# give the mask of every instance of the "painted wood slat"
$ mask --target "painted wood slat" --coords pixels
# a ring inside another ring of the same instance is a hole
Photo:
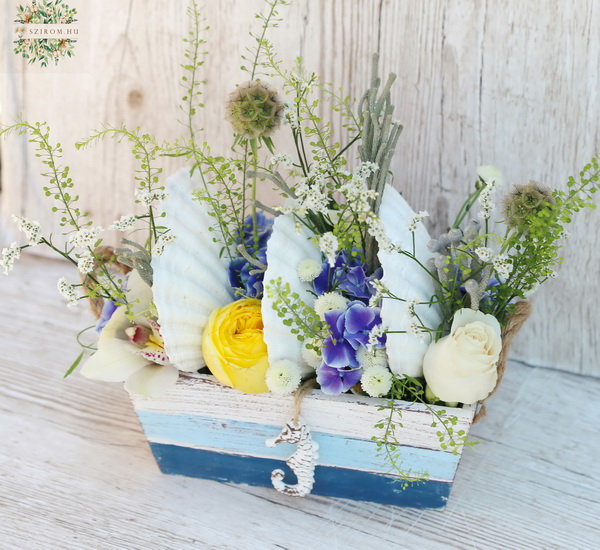
[[[274,437],[291,417],[294,403],[294,397],[269,394],[250,395],[220,385],[210,374],[181,375],[176,387],[161,398],[133,397],[134,407],[162,472],[206,479],[271,487],[270,472],[285,465],[285,459],[293,453],[289,445],[268,449],[264,440]],[[391,475],[371,438],[378,435],[374,425],[381,421],[386,412],[378,410],[387,401],[351,395],[328,396],[316,390],[304,397],[301,405],[302,418],[320,446],[313,494],[424,508],[444,506],[461,456],[440,449],[437,432],[441,428],[430,426],[434,417],[423,405],[401,402],[403,426],[396,431],[402,454],[402,468],[414,478],[420,477],[426,472],[429,476],[425,481],[409,484],[406,494],[396,476]],[[474,411],[473,407],[448,410],[460,418],[454,429],[468,432]]]
[[[270,448],[265,445],[265,440],[277,436],[280,430],[278,427],[253,424],[241,421],[227,420],[187,415],[169,415],[141,411],[137,411],[138,417],[150,442],[223,452],[227,454],[246,455],[262,458],[286,460],[296,449],[286,443]],[[315,432],[311,428],[311,436],[320,445],[318,465],[348,468],[377,473],[389,473],[383,457],[377,455],[375,442]],[[426,472],[429,479],[452,481],[461,456],[433,450],[404,446],[397,449],[401,453],[402,467],[405,471],[411,471],[414,477]]]
[[[378,474],[351,469],[337,468],[318,465],[315,470],[315,485],[311,494],[416,508],[441,508],[445,506],[451,489],[451,483],[433,480],[410,482],[404,486],[393,476]],[[275,460],[248,456],[232,455],[205,450],[178,446],[151,443],[150,445],[162,473],[256,486],[270,486],[270,476],[272,471],[278,468],[284,469],[287,479],[292,475],[284,462]]]
[[[293,397],[270,394],[250,395],[220,385],[209,375],[186,375],[181,375],[176,386],[161,398],[151,399],[135,396],[133,400],[136,411],[147,411],[174,414],[189,414],[275,426],[281,428],[293,415]],[[387,404],[387,400],[367,398],[351,395],[328,396],[319,391],[314,391],[304,397],[302,404],[302,417],[312,431],[367,440],[378,434],[374,426],[385,418],[388,412],[377,410]],[[400,445],[411,446],[439,451],[438,427],[431,427],[433,417],[423,405],[402,402],[402,421],[404,428],[398,436]],[[465,407],[461,409],[446,409],[448,413],[457,417],[456,431],[469,429],[474,413],[474,407]]]

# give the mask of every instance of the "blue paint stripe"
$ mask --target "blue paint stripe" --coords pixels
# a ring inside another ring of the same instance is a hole
[[[266,439],[276,437],[279,432],[277,427],[260,425],[238,421],[197,416],[173,415],[143,411],[137,413],[149,440],[203,448],[252,456],[286,460],[294,450],[293,446],[282,444],[270,449],[265,443]],[[318,464],[383,473],[387,473],[384,458],[376,455],[376,445],[370,441],[355,439],[327,434],[311,432],[314,440],[320,445]],[[402,467],[405,471],[409,470],[416,476],[426,471],[431,479],[453,481],[460,457],[446,452],[399,446],[397,450],[401,457]]]
[[[315,472],[315,484],[311,494],[416,508],[441,508],[445,506],[451,487],[451,483],[436,481],[428,481],[420,483],[412,483],[405,489],[390,476],[340,468],[317,466]],[[286,472],[286,482],[293,484],[295,479],[284,462],[270,459],[226,454],[210,451],[150,442],[150,445],[161,471],[165,473],[225,482],[240,483],[257,486],[271,487],[270,475],[274,469],[281,468]]]

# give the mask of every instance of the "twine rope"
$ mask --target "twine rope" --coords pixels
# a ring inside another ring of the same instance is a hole
[[[525,301],[516,303],[514,312],[508,317],[507,322],[502,329],[502,347],[497,366],[497,372],[498,376],[496,384],[493,390],[485,399],[480,402],[480,406],[473,420],[474,424],[487,414],[486,406],[483,402],[490,398],[497,390],[503,378],[506,368],[509,350],[513,340],[516,335],[530,315],[532,310],[531,302]]]
[[[301,411],[301,406],[304,396],[308,393],[315,387],[317,383],[316,378],[311,378],[306,380],[294,394],[294,410],[293,421],[294,425],[299,426],[299,418]]]

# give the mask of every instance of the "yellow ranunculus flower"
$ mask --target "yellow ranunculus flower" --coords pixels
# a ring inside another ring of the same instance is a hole
[[[212,311],[204,330],[202,338],[202,353],[205,361],[212,374],[223,384],[237,389],[243,392],[254,394],[268,392],[265,375],[268,368],[267,347],[263,339],[263,326],[260,299],[242,299]]]

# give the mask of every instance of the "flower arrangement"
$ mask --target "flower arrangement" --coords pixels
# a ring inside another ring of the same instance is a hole
[[[108,137],[129,141],[140,164],[134,202],[145,211],[117,219],[108,229],[128,234],[116,251],[102,245],[103,228],[93,224],[77,206],[68,167],[60,164],[62,148],[51,143],[47,125],[20,120],[0,131],[26,133],[47,167],[48,186],[44,189],[62,220],[66,244],[56,244],[35,221],[14,217],[28,243],[13,243],[2,251],[1,267],[8,273],[24,248],[44,244],[78,267],[83,279],[79,284],[61,279],[57,287],[70,306],[89,298],[98,315],[98,345],[86,344],[69,372],[83,362],[80,373],[89,378],[123,383],[130,393],[153,397],[170,391],[181,374],[207,369],[221,384],[246,393],[288,395],[314,385],[326,395],[350,393],[388,401],[376,440],[382,453],[400,477],[409,477],[396,462],[397,433],[403,424],[395,404],[401,400],[422,403],[435,414],[441,447],[456,451],[467,442],[465,431],[453,431],[457,419],[448,408],[474,404],[486,399],[496,388],[511,337],[526,314],[526,299],[550,277],[561,260],[560,247],[574,213],[592,206],[600,171],[596,157],[562,190],[552,190],[536,182],[516,185],[497,200],[504,184],[500,171],[491,166],[478,167],[475,187],[444,234],[431,238],[424,224],[428,212],[414,212],[390,182],[390,167],[403,126],[394,118],[391,92],[395,75],[382,82],[378,75],[378,55],[374,56],[370,85],[356,103],[305,71],[300,60],[291,71],[282,66],[266,33],[276,24],[282,0],[269,0],[251,56],[243,57],[248,79],[230,94],[225,113],[233,131],[232,154],[219,156],[196,134],[195,119],[201,88],[198,75],[202,67],[202,21],[195,1],[189,11],[194,25],[185,54],[182,107],[188,136],[170,145],[138,130],[108,126],[77,144],[78,149]],[[332,124],[319,116],[319,94],[330,99],[348,135],[345,143],[332,142]],[[161,156],[178,156],[188,165],[164,183],[158,162]],[[257,187],[271,183],[279,194],[273,206],[257,201]],[[291,134],[294,151],[279,150],[276,138],[285,131]]]

